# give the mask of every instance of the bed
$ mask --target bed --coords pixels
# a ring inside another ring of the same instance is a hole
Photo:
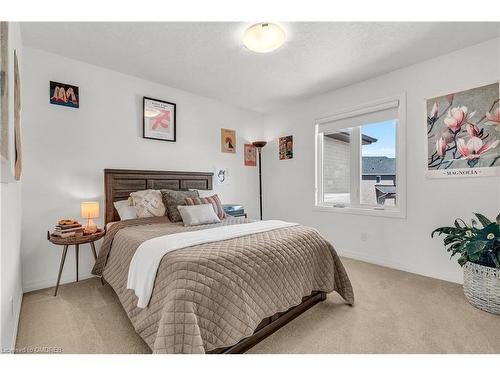
[[[200,236],[211,231],[228,231],[237,227],[249,227],[251,221],[244,218],[229,217],[220,223],[190,227],[170,222],[165,216],[120,221],[112,202],[127,198],[131,192],[147,189],[185,190],[189,189],[212,190],[212,173],[200,172],[180,172],[106,169],[104,173],[105,187],[105,223],[115,222],[107,231],[92,273],[106,280],[116,293],[136,331],[155,353],[242,353],[292,320],[317,303],[326,299],[326,294],[336,290],[350,306],[354,303],[353,291],[347,274],[332,245],[311,228],[299,225],[287,226],[219,241],[203,243],[172,251],[163,256],[155,273],[152,294],[146,307],[139,308],[136,292],[127,288],[127,278],[135,252],[148,240],[188,232]]]

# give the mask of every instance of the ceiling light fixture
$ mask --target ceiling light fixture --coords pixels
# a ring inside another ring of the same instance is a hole
[[[250,50],[259,53],[265,53],[270,52],[280,47],[284,42],[286,38],[286,32],[279,26],[272,23],[259,23],[248,28],[245,32],[243,38],[243,45]]]

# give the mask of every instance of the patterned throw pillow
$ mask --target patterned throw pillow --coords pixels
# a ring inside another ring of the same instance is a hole
[[[183,220],[177,208],[179,206],[185,205],[185,198],[198,198],[198,191],[181,191],[169,190],[165,189],[160,191],[163,199],[163,202],[166,208],[166,213],[171,222],[179,222]]]
[[[187,198],[185,200],[185,205],[189,205],[212,204],[214,210],[217,215],[221,220],[225,218],[226,216],[222,205],[220,199],[219,199],[217,194],[216,194],[209,197],[197,197],[191,198],[193,197]]]
[[[159,216],[164,216],[166,208],[163,203],[162,196],[159,190],[153,190],[149,190],[139,191],[131,193],[130,196],[133,205],[137,211],[137,215],[139,218]]]

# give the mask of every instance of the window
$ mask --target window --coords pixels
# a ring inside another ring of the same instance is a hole
[[[315,206],[320,209],[333,210],[343,210],[343,212],[402,217],[405,213],[405,180],[404,139],[405,129],[404,114],[405,104],[404,95],[361,106],[328,118],[318,120],[316,124],[316,189]]]

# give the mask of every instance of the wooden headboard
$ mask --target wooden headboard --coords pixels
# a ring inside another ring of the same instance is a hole
[[[114,221],[120,220],[117,212],[113,204],[116,201],[127,199],[131,192],[148,189],[159,189],[182,190],[192,189],[207,190],[212,190],[212,183],[213,173],[209,172],[189,172],[167,171],[133,170],[117,169],[104,169],[105,195],[105,224]]]

